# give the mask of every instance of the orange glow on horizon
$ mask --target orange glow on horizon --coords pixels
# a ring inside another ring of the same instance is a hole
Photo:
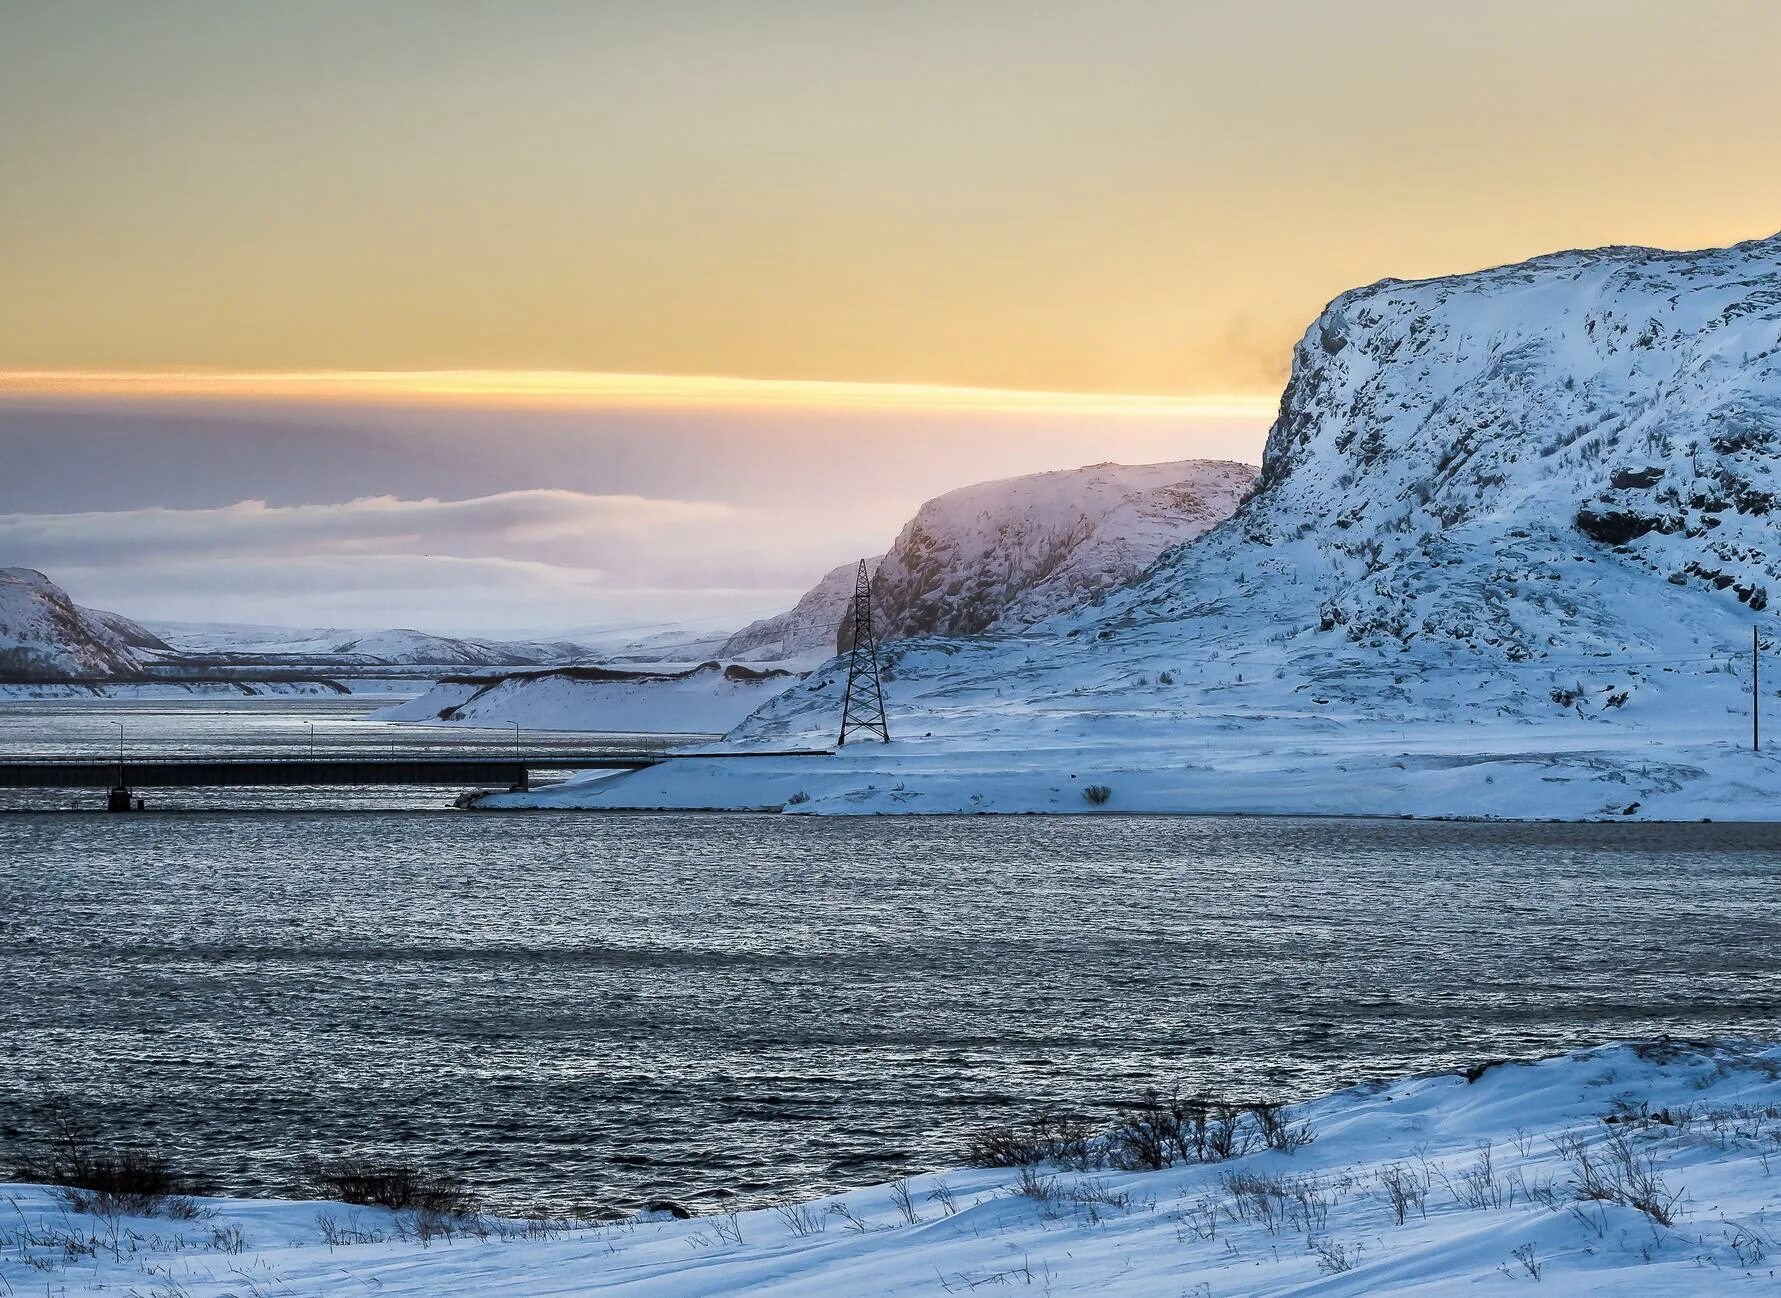
[[[1006,389],[925,384],[534,370],[332,371],[207,372],[0,370],[0,397],[291,399],[356,402],[611,408],[745,408],[987,414],[1007,413],[1150,418],[1272,418],[1279,398],[1258,393],[1185,396]]]

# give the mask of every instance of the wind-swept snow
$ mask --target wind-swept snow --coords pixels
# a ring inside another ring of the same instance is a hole
[[[92,1216],[69,1211],[46,1188],[0,1186],[0,1280],[11,1293],[176,1293],[188,1298],[261,1293],[307,1298],[497,1298],[612,1294],[659,1298],[895,1298],[1009,1290],[1116,1298],[1199,1295],[1425,1296],[1487,1294],[1702,1296],[1775,1293],[1781,1286],[1781,1047],[1660,1041],[1356,1087],[1290,1110],[1292,1124],[1309,1124],[1311,1144],[1153,1171],[1070,1170],[1057,1166],[948,1171],[803,1204],[693,1220],[639,1219],[601,1227],[489,1221],[418,1236],[414,1216],[319,1202],[206,1200],[197,1220]]]
[[[914,640],[889,647],[886,684],[894,742],[797,764],[666,765],[587,789],[569,785],[531,798],[585,806],[761,806],[791,798],[804,811],[1092,810],[1333,812],[1541,817],[1633,816],[1774,818],[1781,795],[1781,765],[1750,750],[1752,628],[1766,657],[1762,706],[1781,718],[1781,659],[1771,595],[1781,575],[1775,528],[1781,449],[1781,236],[1728,249],[1686,254],[1622,248],[1561,254],[1510,267],[1417,283],[1386,281],[1338,297],[1301,339],[1255,495],[1229,521],[1165,556],[1137,581],[1020,635]],[[730,737],[748,748],[808,748],[833,733],[842,686],[834,663],[751,718]],[[1111,789],[1103,804],[1079,796],[1090,781]]]

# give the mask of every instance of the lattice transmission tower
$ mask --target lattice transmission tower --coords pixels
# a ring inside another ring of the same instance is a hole
[[[889,738],[879,660],[871,608],[871,585],[866,562],[863,558],[859,564],[852,606],[852,641],[838,747],[844,746],[851,737],[858,735],[874,736],[888,744]]]

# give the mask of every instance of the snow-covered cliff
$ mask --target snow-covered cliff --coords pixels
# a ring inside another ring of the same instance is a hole
[[[1231,514],[1257,477],[1254,467],[1226,461],[1187,460],[1149,465],[1103,464],[987,482],[955,490],[925,503],[876,567],[873,586],[883,639],[1013,632],[1080,605],[1136,576],[1166,550],[1200,535]],[[849,646],[851,625],[840,627],[839,647]]]
[[[772,780],[804,810],[1229,810],[1527,816],[1772,816],[1781,795],[1781,759],[1751,750],[1751,631],[1763,646],[1763,709],[1781,715],[1776,471],[1781,470],[1781,236],[1690,254],[1625,247],[1554,255],[1513,266],[1415,283],[1385,281],[1338,297],[1300,340],[1255,493],[1233,517],[1098,601],[1006,639],[918,639],[886,652],[894,746],[850,748],[823,770],[737,766],[738,804],[760,805]],[[749,746],[805,745],[832,730],[841,685],[833,667],[767,705],[733,736]],[[602,805],[715,805],[722,795],[709,771],[696,791],[669,765],[606,790]],[[1112,791],[1101,803],[1080,796],[1088,782]]]
[[[855,588],[858,563],[857,559],[838,566],[823,577],[790,611],[752,622],[727,639],[716,654],[723,659],[774,662],[805,659],[820,662],[835,651],[837,631],[848,610]],[[868,570],[878,567],[884,556],[867,558]]]
[[[1673,591],[1707,594],[1705,606],[1763,611],[1781,573],[1774,527],[1781,483],[1781,236],[1722,250],[1683,254],[1624,247],[1553,255],[1515,266],[1417,283],[1386,281],[1338,297],[1302,337],[1265,455],[1261,488],[1236,527],[1160,572],[1125,605],[1133,616],[1177,617],[1191,610],[1207,588],[1196,576],[1247,569],[1253,582],[1289,583],[1316,600],[1318,626],[1379,647],[1433,637],[1518,657],[1610,649],[1666,637],[1646,614]]]
[[[64,590],[42,573],[29,568],[0,568],[0,676],[18,680],[131,676],[140,673],[138,650],[166,649],[166,645],[140,625],[118,615],[76,606]]]

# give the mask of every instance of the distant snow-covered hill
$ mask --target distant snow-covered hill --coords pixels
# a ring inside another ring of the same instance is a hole
[[[586,646],[565,640],[508,641],[438,635],[412,629],[392,629],[372,632],[224,624],[156,623],[156,631],[183,661],[201,665],[232,666],[251,665],[348,671],[354,668],[415,666],[464,667],[546,665],[584,661],[590,656]]]
[[[1230,515],[1256,480],[1255,468],[1233,462],[1189,460],[1150,465],[1103,464],[994,481],[957,489],[924,504],[876,568],[872,585],[884,639],[1020,631],[1046,618],[1073,609],[1136,576],[1166,550],[1197,537]],[[850,644],[851,625],[840,628],[839,646]]]
[[[724,641],[717,655],[722,658],[752,661],[822,660],[834,654],[838,630],[850,605],[855,589],[859,561],[850,561],[831,570],[789,611],[750,623]],[[869,571],[876,568],[884,559],[883,555],[866,559]]]
[[[118,615],[76,606],[62,588],[41,572],[26,568],[0,568],[0,676],[26,680],[69,678],[127,677],[139,674],[142,665],[137,650],[163,650],[168,647],[144,627]]]

